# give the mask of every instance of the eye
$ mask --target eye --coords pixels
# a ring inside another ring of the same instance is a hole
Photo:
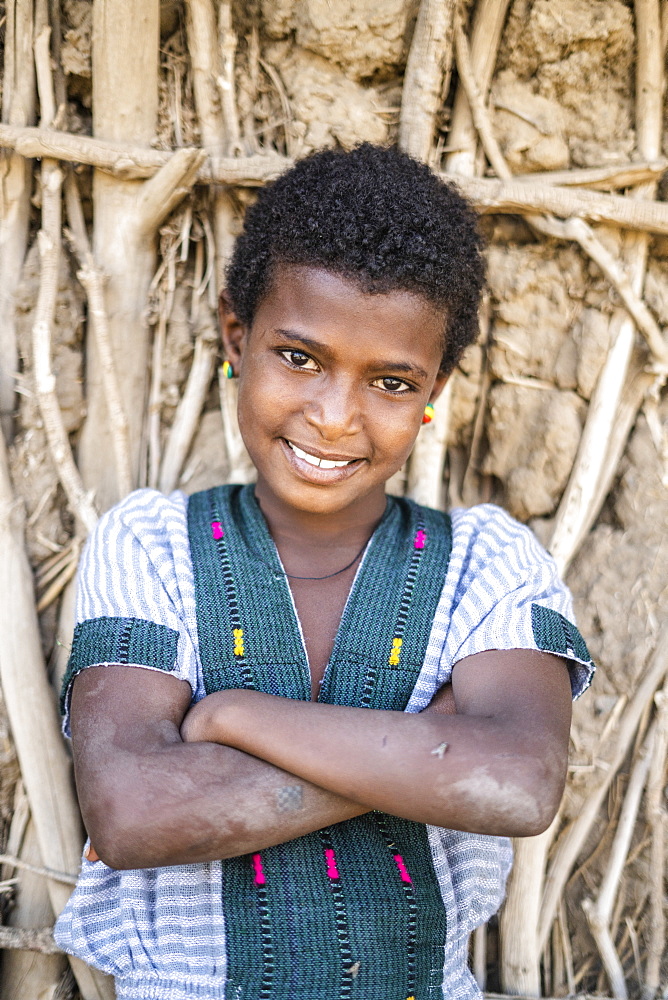
[[[372,384],[390,393],[399,394],[403,394],[412,391],[412,387],[407,383],[400,379],[389,377],[376,379]]]
[[[297,368],[309,370],[317,370],[318,367],[315,361],[308,355],[298,350],[280,350],[281,356],[287,360],[290,365]]]

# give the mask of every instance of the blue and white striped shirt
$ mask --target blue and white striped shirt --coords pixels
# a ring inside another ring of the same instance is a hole
[[[135,1000],[223,1000],[226,995],[225,925],[220,864],[216,862],[119,872],[84,859],[79,882],[55,929],[59,946],[115,977],[118,997]],[[450,680],[454,664],[468,656],[488,649],[547,648],[534,634],[531,609],[536,604],[573,621],[571,597],[558,576],[555,564],[528,529],[491,504],[452,512],[452,551],[423,666],[406,710],[415,713],[426,707],[436,690]],[[77,623],[103,617],[129,617],[163,625],[179,634],[174,675],[190,684],[195,701],[205,694],[199,657],[194,582],[187,525],[187,497],[178,491],[167,497],[149,489],[135,492],[101,519],[86,546],[80,569],[76,614]],[[509,840],[431,827],[427,837],[447,917],[448,934],[443,956],[443,995],[451,1000],[476,1000],[481,994],[467,966],[468,934],[499,909],[512,858]],[[594,667],[580,644],[575,648],[552,650],[567,656],[574,698],[590,684]],[[69,735],[69,709],[65,709],[64,730]]]

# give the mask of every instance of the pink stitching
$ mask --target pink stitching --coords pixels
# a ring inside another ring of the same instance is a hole
[[[393,856],[401,877],[401,880],[406,883],[412,884],[412,880],[408,872],[403,859],[401,855],[397,854]]]
[[[258,885],[263,885],[267,882],[263,870],[261,856],[258,852],[257,854],[252,855],[252,863],[254,871],[254,882]]]
[[[212,521],[211,524],[211,530],[213,539],[217,540],[222,539],[224,535],[224,531],[220,522],[218,521]]]
[[[327,863],[327,874],[330,879],[337,879],[340,877],[336,863],[334,850],[326,848],[324,852]]]
[[[414,549],[423,549],[425,545],[426,539],[426,534],[424,530],[420,529],[415,533],[414,544]]]

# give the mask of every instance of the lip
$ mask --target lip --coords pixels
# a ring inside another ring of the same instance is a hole
[[[322,485],[334,485],[348,479],[362,467],[363,463],[362,459],[339,455],[325,455],[315,449],[303,447],[296,442],[291,442],[299,448],[318,458],[333,461],[349,461],[349,465],[331,469],[324,469],[318,466],[314,466],[297,456],[288,443],[286,439],[281,438],[280,443],[286,459],[292,468],[300,478],[313,484]]]

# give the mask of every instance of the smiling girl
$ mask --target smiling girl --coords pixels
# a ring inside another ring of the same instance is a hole
[[[499,907],[510,862],[509,836],[535,835],[550,824],[564,787],[571,699],[587,687],[593,667],[554,564],[528,530],[491,505],[443,514],[385,494],[385,483],[402,465],[465,346],[473,340],[484,266],[473,213],[456,192],[406,155],[366,144],[349,153],[325,150],[302,161],[259,195],[236,246],[219,310],[227,373],[239,380],[239,427],[257,470],[256,486],[222,486],[191,496],[139,490],[102,518],[87,546],[80,572],[76,630],[64,693],[65,727],[72,734],[78,793],[91,842],[76,891],[57,926],[60,945],[114,976],[120,998],[272,1000],[429,1000],[480,995],[466,964],[468,934]]]

